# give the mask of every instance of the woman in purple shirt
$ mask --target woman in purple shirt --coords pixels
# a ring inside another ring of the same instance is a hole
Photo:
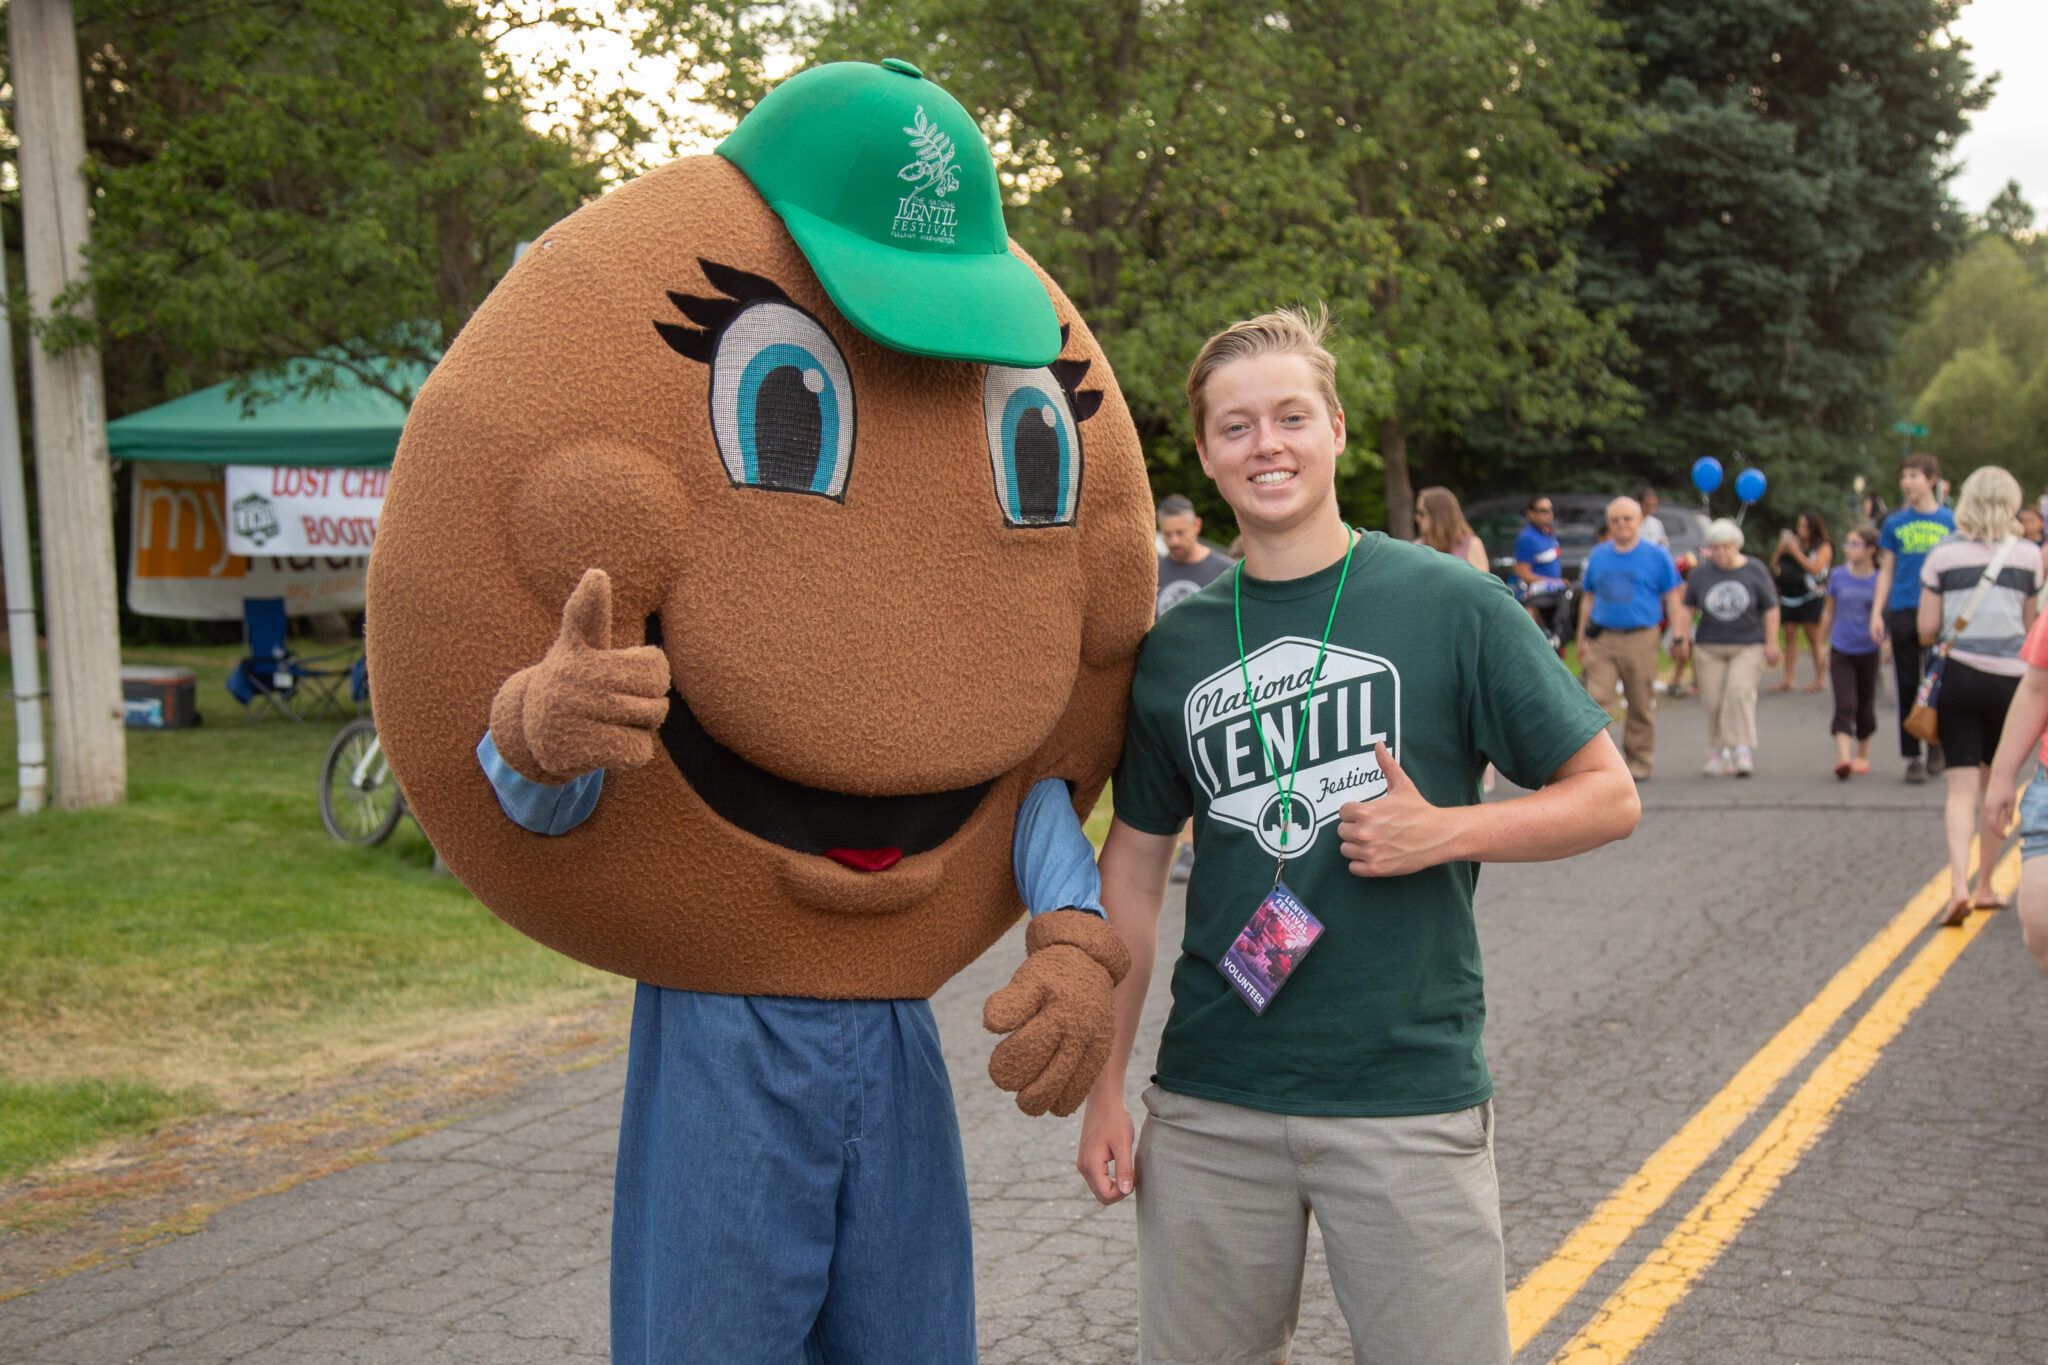
[[[1877,580],[1876,557],[1879,537],[1876,528],[1866,523],[1856,527],[1843,539],[1847,564],[1833,568],[1829,573],[1819,631],[1829,642],[1829,668],[1835,704],[1831,727],[1838,758],[1834,771],[1839,781],[1869,771],[1869,745],[1876,728],[1875,687],[1881,651],[1869,628]],[[1851,756],[1853,732],[1856,753]]]

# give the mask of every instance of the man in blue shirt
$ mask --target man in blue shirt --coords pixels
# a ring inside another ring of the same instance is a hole
[[[1541,594],[1561,592],[1566,585],[1562,576],[1560,544],[1553,530],[1554,506],[1547,494],[1533,496],[1525,510],[1526,523],[1518,534],[1514,546],[1514,586],[1517,598],[1525,602]]]
[[[1953,513],[1937,498],[1940,467],[1934,456],[1918,452],[1904,460],[1899,478],[1905,505],[1884,519],[1879,533],[1879,565],[1874,602],[1882,609],[1871,612],[1871,638],[1881,645],[1889,633],[1893,648],[1901,755],[1907,760],[1905,782],[1917,784],[1944,770],[1939,745],[1930,745],[1924,760],[1920,741],[1903,728],[1920,680],[1922,657],[1916,617],[1921,591],[1919,570],[1928,552],[1956,529]]]
[[[1579,618],[1577,644],[1584,682],[1591,696],[1612,714],[1618,679],[1627,705],[1622,748],[1630,772],[1639,782],[1650,777],[1654,744],[1654,685],[1658,670],[1661,625],[1667,615],[1672,625],[1672,656],[1680,658],[1689,647],[1689,614],[1682,609],[1683,581],[1666,549],[1641,539],[1643,513],[1635,499],[1620,496],[1607,506],[1609,539],[1593,548],[1580,578],[1583,603]]]

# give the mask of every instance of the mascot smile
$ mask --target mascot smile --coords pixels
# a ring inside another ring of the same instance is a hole
[[[638,981],[613,1222],[613,1352],[615,1361],[972,1361],[972,1260],[959,1136],[927,997],[1030,912],[1026,960],[984,1013],[999,1042],[989,1072],[1030,1113],[1072,1113],[1102,1068],[1127,953],[1101,916],[1092,854],[1079,829],[1117,757],[1128,678],[1154,603],[1149,491],[1134,427],[1100,350],[1064,295],[1006,236],[993,161],[971,117],[908,62],[816,66],[773,90],[715,153],[671,164],[597,200],[543,234],[476,313],[416,399],[398,455],[370,572],[369,628],[380,736],[413,810],[447,863],[495,914],[559,952]]]

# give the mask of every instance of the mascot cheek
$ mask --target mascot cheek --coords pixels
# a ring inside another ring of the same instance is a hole
[[[638,623],[660,606],[682,565],[688,507],[675,477],[654,456],[628,446],[605,442],[584,443],[543,459],[521,483],[509,507],[507,532],[522,579],[551,611],[568,598],[588,567],[604,568],[613,586],[613,621],[623,643],[638,643]]]

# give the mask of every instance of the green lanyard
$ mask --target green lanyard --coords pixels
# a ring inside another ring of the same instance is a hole
[[[1241,613],[1241,588],[1244,566],[1241,560],[1236,567],[1233,583],[1233,604],[1241,673],[1249,715],[1277,784],[1279,771],[1276,756],[1267,741],[1264,729],[1259,724],[1250,684]],[[1325,630],[1310,677],[1310,687],[1319,679],[1342,590],[1348,577],[1349,562],[1362,535],[1354,532],[1350,540],[1332,602]],[[1303,723],[1296,727],[1294,746],[1287,772],[1286,784],[1281,790],[1281,847],[1286,849],[1290,828],[1291,801],[1302,740],[1307,726],[1305,714]]]

